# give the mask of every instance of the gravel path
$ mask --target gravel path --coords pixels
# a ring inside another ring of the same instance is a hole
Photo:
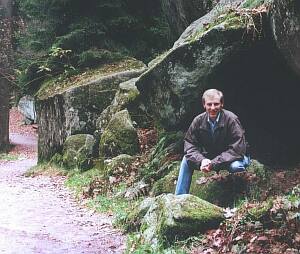
[[[64,187],[63,183],[65,179],[61,176],[50,177],[44,176],[38,176],[33,178],[23,176],[24,172],[36,164],[36,153],[33,155],[36,150],[36,135],[22,135],[15,133],[10,136],[11,142],[17,146],[13,149],[27,157],[20,160],[8,162],[0,162],[0,253],[15,253],[19,254],[32,253],[53,253],[57,254],[64,253],[124,253],[124,235],[111,227],[111,218],[105,215],[96,214],[91,211],[79,206],[73,198],[70,192]],[[22,149],[28,151],[22,153]]]

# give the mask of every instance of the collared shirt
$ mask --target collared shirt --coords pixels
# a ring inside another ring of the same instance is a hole
[[[213,135],[216,128],[218,122],[219,122],[220,117],[220,113],[219,111],[217,118],[214,120],[216,121],[212,121],[209,116],[209,114],[207,120],[210,126],[211,134]]]

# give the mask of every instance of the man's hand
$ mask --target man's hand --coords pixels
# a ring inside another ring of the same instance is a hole
[[[212,169],[211,160],[209,159],[203,159],[201,163],[200,170],[205,173],[210,172]]]
[[[212,169],[211,160],[207,159],[203,159],[201,163],[200,170],[205,173],[207,173],[211,171]]]

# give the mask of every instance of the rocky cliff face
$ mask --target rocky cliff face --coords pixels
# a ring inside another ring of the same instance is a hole
[[[169,130],[186,129],[194,116],[203,111],[200,97],[204,90],[211,88],[221,89],[225,95],[225,107],[239,115],[247,132],[248,140],[252,148],[252,155],[262,161],[269,164],[287,164],[298,161],[299,155],[298,148],[300,140],[297,130],[300,126],[300,121],[296,117],[299,107],[296,102],[297,96],[300,92],[299,79],[296,75],[299,71],[299,13],[300,9],[297,0],[285,1],[221,1],[213,10],[190,25],[183,33],[172,49],[152,63],[151,68],[136,81],[136,85],[139,90],[143,106],[149,114],[152,114],[160,125]],[[293,119],[293,125],[288,124],[282,119]]]
[[[50,95],[42,96],[46,91],[42,89],[39,98],[40,131],[39,158],[49,158],[56,152],[61,150],[62,144],[66,137],[73,134],[82,133],[92,134],[98,126],[100,132],[105,127],[101,125],[105,116],[109,116],[124,108],[124,104],[116,105],[113,97],[120,82],[136,77],[133,82],[139,90],[138,98],[139,108],[145,115],[153,117],[159,126],[167,130],[186,130],[194,116],[203,111],[201,104],[201,95],[207,88],[217,88],[225,93],[225,108],[233,111],[238,115],[246,131],[247,138],[252,148],[252,156],[264,163],[280,165],[299,162],[299,153],[298,148],[300,141],[298,113],[299,77],[299,17],[300,9],[297,1],[267,0],[263,1],[239,0],[221,0],[210,12],[192,23],[182,34],[170,50],[149,63],[149,69],[138,77],[142,70],[129,75],[114,74],[101,79],[101,82],[88,82],[59,90],[51,88]],[[175,1],[171,2],[165,1],[166,6],[174,5],[183,10],[190,2]],[[293,121],[290,125],[286,119]]]
[[[135,77],[140,74],[145,70],[145,66],[140,62],[132,60],[130,63],[124,64],[119,63],[119,68],[115,69],[106,67],[111,71],[107,74],[101,69],[100,74],[93,76],[88,80],[84,79],[78,83],[72,81],[65,87],[61,84],[58,86],[46,84],[37,94],[37,106],[39,130],[39,161],[50,159],[56,152],[61,152],[63,143],[67,136],[82,133],[89,134],[93,134],[96,128],[96,121],[102,112],[112,101],[116,92],[117,88],[120,83]]]

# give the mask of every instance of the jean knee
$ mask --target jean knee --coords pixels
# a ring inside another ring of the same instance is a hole
[[[231,163],[228,171],[231,173],[233,173],[245,171],[245,167],[243,163],[244,162],[239,161],[235,161]]]

